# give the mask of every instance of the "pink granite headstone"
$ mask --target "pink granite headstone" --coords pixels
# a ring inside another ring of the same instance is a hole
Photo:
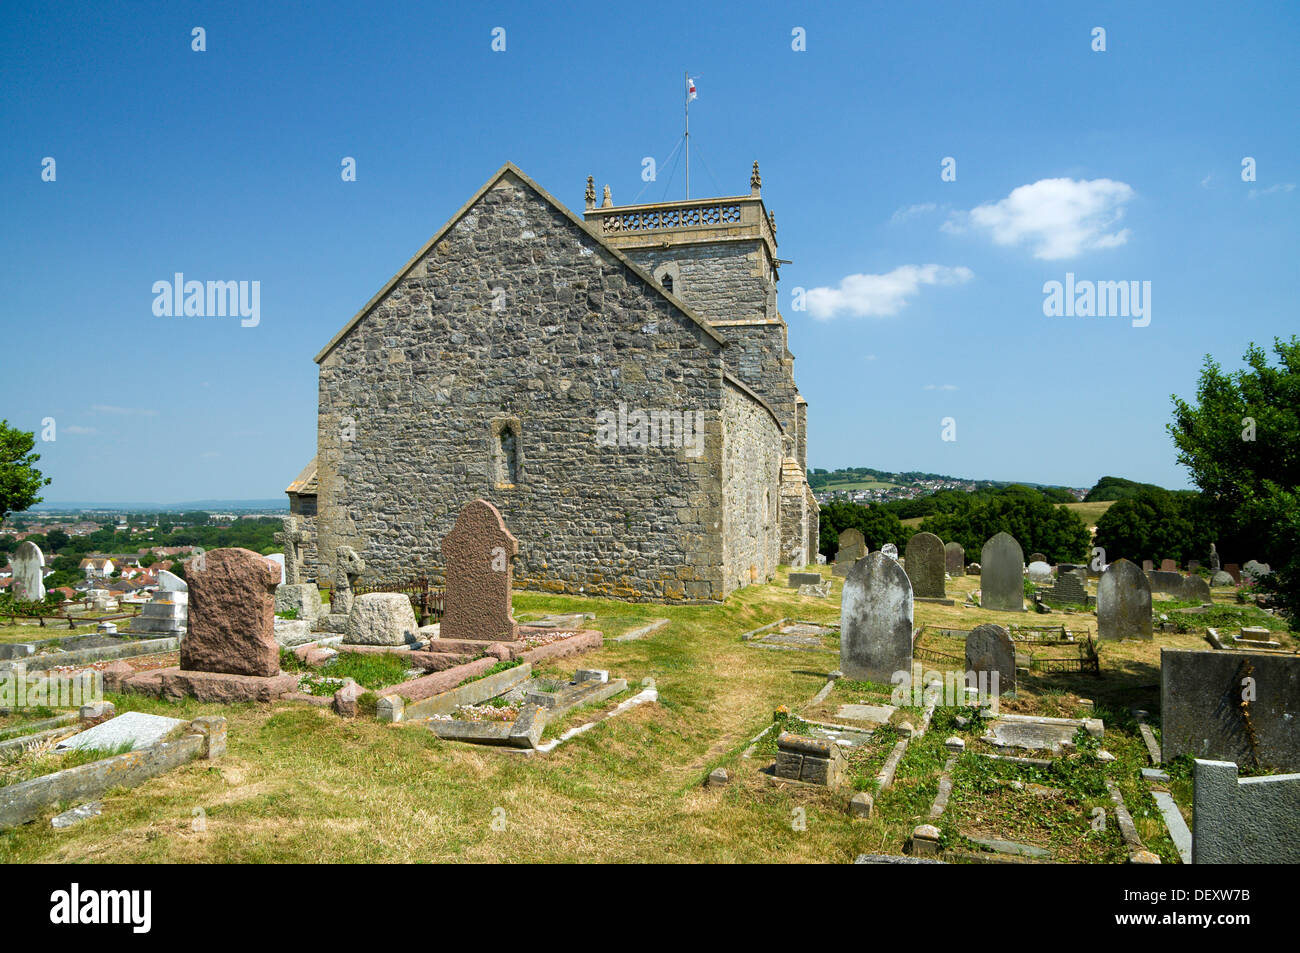
[[[500,512],[486,500],[478,499],[466,505],[459,514],[452,530],[442,542],[442,551],[446,565],[446,587],[440,633],[442,638],[490,641],[515,641],[520,638],[511,610],[512,568],[510,559],[518,553],[518,542],[506,528]]]
[[[182,670],[269,677],[280,673],[279,650],[274,633],[274,591],[280,580],[279,566],[255,552],[240,548],[221,548],[204,553],[186,563],[186,580],[189,589],[188,630],[180,647],[180,666]]]

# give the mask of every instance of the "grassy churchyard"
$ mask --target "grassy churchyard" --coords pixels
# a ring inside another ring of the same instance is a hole
[[[294,702],[232,705],[163,702],[137,695],[109,695],[119,712],[143,711],[187,719],[210,714],[228,718],[229,752],[217,761],[194,761],[130,790],[109,791],[101,814],[66,830],[51,830],[48,817],[0,834],[0,862],[182,863],[523,861],[694,862],[848,862],[861,853],[901,854],[912,829],[924,822],[947,761],[946,738],[959,735],[968,747],[952,768],[953,793],[941,826],[945,849],[961,848],[969,837],[1003,838],[1043,847],[1065,862],[1123,862],[1125,848],[1113,821],[1094,831],[1089,819],[1110,804],[1106,779],[1119,788],[1145,846],[1168,864],[1179,860],[1140,771],[1149,763],[1131,708],[1146,709],[1158,730],[1160,648],[1204,646],[1203,622],[1180,614],[1182,631],[1158,632],[1153,641],[1100,644],[1101,674],[1021,675],[1018,694],[1002,702],[1003,712],[1104,719],[1106,736],[1096,745],[1081,736],[1078,754],[1047,769],[980,760],[982,726],[971,709],[939,707],[925,736],[912,739],[889,789],[877,794],[873,816],[854,820],[846,809],[855,790],[874,791],[874,778],[900,734],[902,720],[919,724],[920,708],[902,706],[849,756],[846,783],[837,789],[778,784],[765,773],[775,757],[775,730],[750,744],[768,726],[798,730],[804,719],[833,722],[840,704],[886,704],[890,687],[843,680],[814,705],[839,657],[833,634],[816,650],[765,650],[740,636],[782,618],[838,623],[841,579],[835,578],[831,599],[797,595],[781,574],[773,584],[744,588],[721,605],[679,607],[516,592],[513,611],[522,622],[553,613],[586,612],[607,640],[600,650],[538,665],[537,676],[567,678],[576,668],[601,668],[628,682],[628,691],[594,707],[568,713],[561,728],[578,725],[641,690],[644,679],[654,679],[660,700],[630,709],[546,753],[532,754],[442,740],[419,725],[388,725]],[[1062,624],[1080,635],[1095,630],[1095,616],[1085,611],[1016,616],[960,606],[980,580],[966,576],[947,583],[956,606],[916,603],[915,625],[968,629],[982,622]],[[1167,788],[1190,818],[1188,765],[1174,763]],[[632,642],[612,639],[662,617],[670,623]],[[960,641],[926,636],[926,648],[960,654]],[[725,786],[703,783],[720,766],[732,776]],[[1156,603],[1155,615],[1173,614],[1174,604]],[[1097,747],[1115,756],[1108,764],[1095,759]],[[1237,610],[1226,602],[1217,612],[1231,618]],[[1294,649],[1293,635],[1274,636]],[[0,732],[20,723],[9,715]]]

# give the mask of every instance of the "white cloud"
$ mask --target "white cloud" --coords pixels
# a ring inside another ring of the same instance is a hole
[[[95,412],[120,415],[156,416],[159,411],[152,409],[142,409],[100,404],[92,405],[91,410]]]
[[[928,384],[923,386],[925,390],[954,391],[958,390],[957,385],[949,384],[942,384],[938,385],[934,384]]]
[[[1258,196],[1279,193],[1288,193],[1294,191],[1297,186],[1293,183],[1280,183],[1261,190],[1259,189],[1252,189],[1248,194],[1252,200]]]
[[[1124,205],[1136,194],[1130,185],[1109,179],[1079,180],[1057,178],[1042,180],[1016,188],[1003,200],[978,206],[967,213],[954,213],[943,226],[944,231],[955,233],[971,230],[987,233],[996,244],[1004,246],[1030,245],[1036,258],[1047,260],[1070,258],[1089,250],[1117,247],[1127,243],[1129,229],[1113,230],[1125,213]]]
[[[910,219],[934,212],[938,209],[938,204],[928,203],[916,204],[896,210],[891,216],[890,225],[896,225],[902,223]]]
[[[806,305],[811,316],[818,320],[828,320],[842,314],[856,317],[873,316],[892,316],[904,307],[923,285],[951,285],[969,281],[973,274],[968,268],[928,264],[901,266],[886,274],[855,274],[844,277],[837,288],[819,287],[809,289],[806,294]]]

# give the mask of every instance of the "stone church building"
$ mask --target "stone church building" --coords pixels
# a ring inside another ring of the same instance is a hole
[[[292,511],[307,534],[306,565],[323,582],[331,581],[335,550],[348,545],[366,561],[363,581],[400,580],[422,570],[442,581],[441,543],[464,504],[479,496],[495,504],[520,544],[513,577],[520,588],[637,600],[714,601],[750,583],[769,581],[780,563],[804,565],[817,553],[818,509],[806,481],[806,404],[795,385],[785,323],[777,308],[778,267],[775,218],[764,208],[757,162],[745,196],[614,207],[607,188],[599,207],[590,177],[581,220],[510,163],[501,168],[320,351],[317,456],[287,489]]]

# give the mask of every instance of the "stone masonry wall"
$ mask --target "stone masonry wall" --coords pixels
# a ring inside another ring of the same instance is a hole
[[[796,410],[797,391],[793,375],[793,359],[787,348],[786,326],[780,322],[765,322],[758,324],[722,326],[716,329],[731,342],[724,355],[730,372],[758,394],[772,407],[791,442],[785,453],[795,456],[799,421]]]
[[[318,478],[319,577],[328,580],[336,547],[350,544],[366,561],[365,580],[400,578],[418,569],[441,573],[440,545],[462,505],[479,496],[496,504],[521,547],[514,565],[516,586],[632,599],[709,600],[722,598],[736,579],[732,566],[724,573],[722,485],[724,392],[721,345],[521,180],[507,172],[322,360],[319,373]],[[706,422],[702,453],[671,447],[599,446],[596,439],[599,412],[617,413],[621,404],[632,411],[703,411]],[[775,480],[770,419],[768,432],[750,449],[745,434],[760,426],[742,419],[726,438],[743,470],[757,453],[764,479]],[[513,459],[502,449],[501,433],[513,435]]]
[[[724,525],[724,594],[753,583],[767,582],[774,576],[779,560],[779,479],[782,439],[780,429],[768,410],[728,379],[723,392],[723,415],[725,422],[723,447]]]
[[[659,266],[671,263],[677,265],[673,293],[709,321],[716,321],[770,318],[769,308],[772,298],[767,282],[760,273],[761,257],[758,240],[747,242],[678,244],[665,248],[629,248],[624,251],[630,259],[653,275]]]

